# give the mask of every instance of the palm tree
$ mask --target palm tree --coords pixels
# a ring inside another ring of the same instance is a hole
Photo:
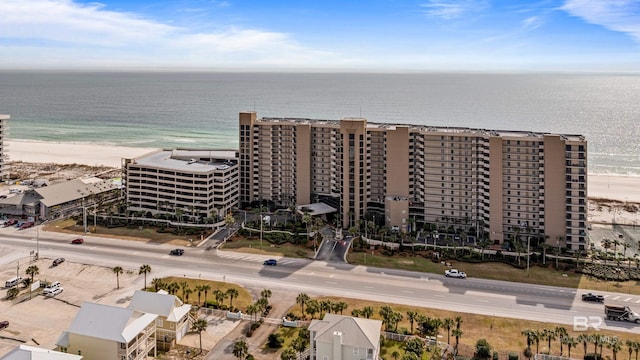
[[[526,337],[527,346],[527,350],[528,348],[530,351],[531,345],[533,342],[533,330],[527,329],[521,331],[521,334]]]
[[[261,292],[261,297],[267,299],[269,299],[272,295],[272,291],[268,289],[263,289]]]
[[[170,294],[175,295],[180,287],[180,285],[179,284],[175,282],[172,282],[167,285],[167,290]]]
[[[368,319],[372,317],[374,313],[374,311],[373,307],[369,306],[365,306],[364,308],[363,306],[362,312],[363,316]]]
[[[611,349],[613,354],[613,360],[617,360],[617,354],[622,348],[622,341],[621,341],[616,337],[614,337],[609,340],[606,347]]]
[[[414,328],[414,321],[416,320],[416,316],[419,314],[415,311],[407,311],[406,314],[407,315],[407,319],[410,323],[410,333],[413,334]]]
[[[35,275],[39,274],[39,268],[35,265],[30,265],[26,270],[26,274],[30,276],[31,278],[31,283],[33,283],[34,277]]]
[[[233,307],[233,299],[238,297],[239,296],[239,292],[237,289],[233,288],[228,288],[230,289],[227,289],[226,293],[230,300],[230,306],[229,304],[230,311]]]
[[[563,336],[562,341],[566,346],[567,344],[568,354],[568,358],[571,358],[571,349],[577,345],[578,344],[578,340],[571,336]]]
[[[630,340],[626,340],[625,345],[627,346],[629,355],[628,360],[631,360],[631,356],[633,352],[634,348],[634,341]]]
[[[450,332],[452,328],[454,325],[454,319],[450,318],[445,318],[442,323],[443,327],[446,328],[447,332],[447,343],[450,344]]]
[[[198,305],[202,304],[201,303],[201,295],[203,290],[203,286],[201,285],[196,285],[195,288],[196,293],[197,291],[198,301]]]
[[[454,336],[455,340],[455,355],[457,355],[459,342],[460,337],[462,337],[463,333],[460,328],[454,328],[456,329],[452,329],[451,334]]]
[[[305,293],[301,293],[297,295],[296,299],[296,303],[300,305],[301,307],[301,311],[302,317],[305,317],[305,313],[304,308],[305,304],[310,300],[310,297]]]
[[[185,298],[185,303],[188,303],[189,299],[189,295],[195,291],[192,289],[187,287],[183,292],[184,292]]]
[[[230,237],[231,227],[236,221],[231,212],[229,212],[225,217],[225,221],[227,228],[227,237]]]
[[[583,344],[583,353],[586,354],[587,352],[587,346],[590,341],[589,337],[590,336],[585,334],[581,334],[575,339],[579,342]]]
[[[191,329],[199,333],[199,337],[200,353],[202,353],[202,336],[201,338],[202,331],[204,331],[207,329],[208,323],[206,320],[201,318],[202,319],[197,319],[193,324]]]
[[[182,291],[182,299],[184,302],[185,298],[185,292],[189,287],[189,283],[186,281],[181,281],[179,284],[180,287]]]
[[[162,279],[158,278],[154,278],[153,280],[152,278],[152,284],[154,287],[156,292],[165,287],[166,287],[166,285],[164,281]]]
[[[391,354],[392,359],[395,360],[399,360],[400,358],[400,353],[397,351],[393,351]]]
[[[243,340],[238,340],[234,343],[233,350],[233,355],[238,358],[241,359],[247,355],[248,351],[248,347],[247,343]]]
[[[144,274],[144,289],[146,289],[146,275],[151,272],[151,268],[150,265],[146,264],[145,264],[141,266],[139,270],[139,274]]]
[[[204,300],[206,304],[207,299],[207,295],[209,290],[211,290],[211,286],[208,284],[206,284],[202,286],[202,290],[204,293]]]
[[[119,274],[122,274],[123,272],[123,268],[119,266],[115,266],[112,270],[116,275],[117,283],[117,289],[119,289]]]
[[[564,343],[563,341],[564,337],[568,336],[568,334],[566,328],[562,327],[555,327],[554,331],[558,338],[560,345],[560,356],[562,356],[563,352],[563,347]]]

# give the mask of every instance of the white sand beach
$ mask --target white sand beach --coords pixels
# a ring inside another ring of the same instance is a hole
[[[71,164],[76,164],[120,168],[122,158],[133,158],[155,150],[154,148],[140,148],[91,144],[46,142],[23,140],[10,140],[5,142],[5,152],[8,156],[8,162]],[[598,222],[638,223],[638,204],[640,204],[640,176],[624,176],[589,174],[588,179],[589,215],[589,221]]]
[[[154,148],[144,148],[100,145],[77,143],[44,142],[40,141],[20,140],[7,140],[5,143],[5,152],[8,156],[8,162],[14,162],[18,161],[32,163],[79,164],[93,166],[121,167],[121,158],[133,158],[155,150]]]

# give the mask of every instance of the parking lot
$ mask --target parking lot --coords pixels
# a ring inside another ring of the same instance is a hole
[[[45,297],[40,289],[32,293],[29,300],[29,292],[20,284],[21,293],[20,298],[27,297],[22,301],[6,299],[7,289],[1,288],[0,295],[0,321],[7,320],[10,324],[8,328],[0,331],[0,356],[4,355],[17,345],[23,344],[53,349],[60,334],[68,327],[82,303],[88,301],[121,306],[126,306],[138,282],[142,285],[137,272],[129,270],[120,275],[120,290],[116,289],[116,280],[111,268],[75,263],[67,261],[55,267],[51,265],[54,259],[42,258],[36,261],[28,258],[19,259],[19,269],[17,269],[18,260],[0,266],[0,285],[4,286],[5,281],[16,276],[16,270],[22,278],[29,277],[24,273],[28,266],[34,265],[38,267],[39,273],[34,279],[49,282],[60,281],[64,291],[54,297]],[[0,249],[4,253],[7,249]],[[100,278],[104,281],[95,281]]]

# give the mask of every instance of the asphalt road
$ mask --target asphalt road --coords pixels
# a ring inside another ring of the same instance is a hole
[[[584,291],[574,289],[471,278],[463,279],[450,279],[442,275],[356,266],[343,263],[298,259],[278,258],[278,266],[263,266],[262,262],[269,256],[239,253],[204,248],[185,248],[184,256],[170,256],[169,252],[176,245],[139,242],[89,236],[84,236],[85,242],[81,245],[69,244],[74,235],[45,232],[40,232],[37,242],[35,230],[12,231],[8,232],[3,230],[0,234],[0,266],[8,266],[27,259],[31,251],[39,248],[40,256],[49,258],[64,257],[71,261],[112,267],[116,265],[137,270],[142,264],[149,264],[152,269],[149,279],[171,275],[197,277],[233,282],[246,286],[302,292],[312,295],[342,296],[431,308],[565,324],[569,327],[573,326],[575,316],[603,316],[603,304],[583,303],[579,297]],[[630,306],[638,312],[640,308],[640,296],[609,292],[597,292],[606,296],[606,303]],[[604,321],[600,328],[640,333],[640,325],[622,322]]]

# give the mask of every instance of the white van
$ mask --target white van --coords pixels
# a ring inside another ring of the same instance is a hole
[[[43,295],[48,296],[53,296],[63,291],[62,290],[61,284],[59,281],[55,281],[48,285],[43,291]]]
[[[6,281],[5,284],[5,288],[9,288],[14,287],[22,281],[24,279],[21,277],[15,277],[11,279]]]

